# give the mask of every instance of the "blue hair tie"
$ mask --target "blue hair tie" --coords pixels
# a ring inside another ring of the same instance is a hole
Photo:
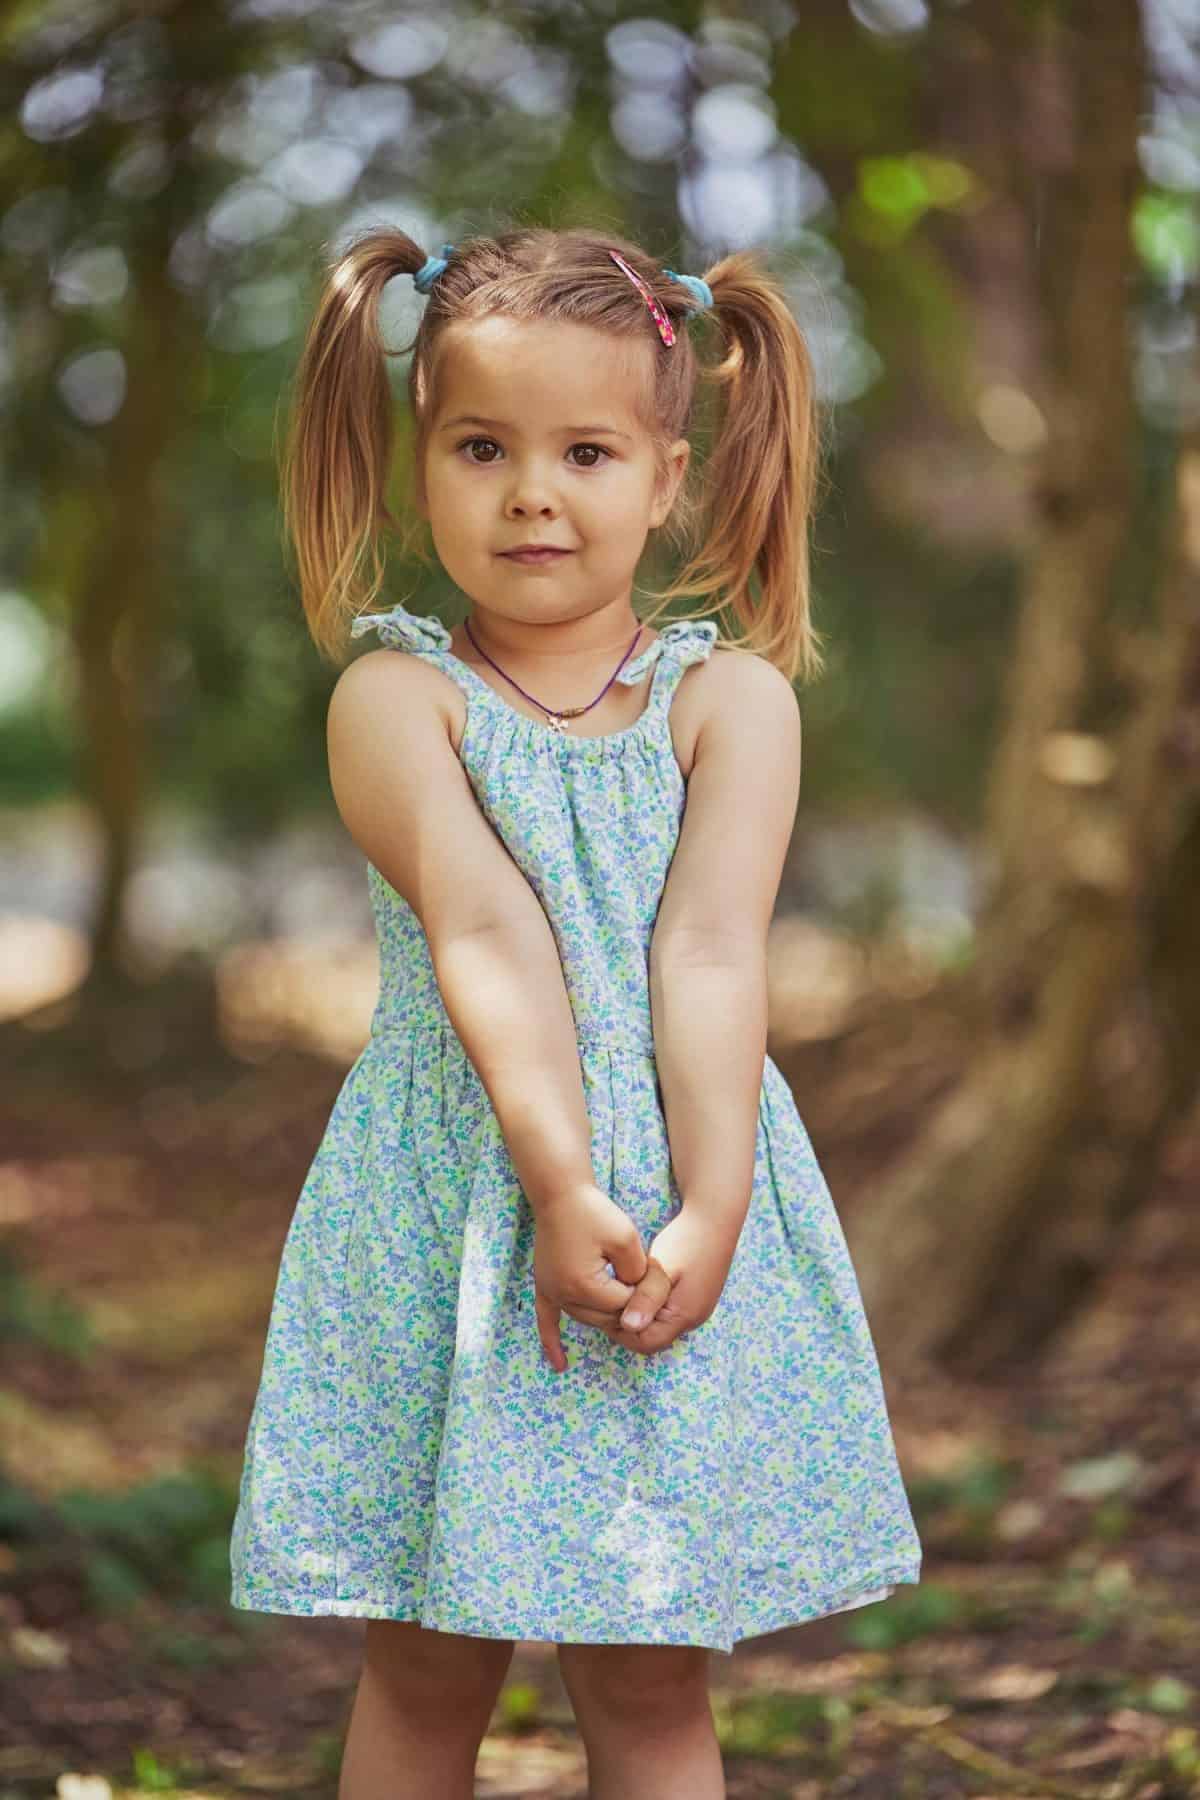
[[[448,259],[455,247],[453,243],[445,243],[442,248],[442,256],[430,256],[418,271],[413,274],[414,284],[419,291],[427,294],[437,279],[444,271],[448,265]]]
[[[423,293],[429,293],[434,283],[448,266],[448,259],[455,249],[453,242],[443,244],[441,256],[430,256],[413,277],[415,287]],[[700,309],[713,308],[714,298],[710,287],[702,278],[677,272],[664,267],[664,274],[688,288],[697,301]]]
[[[701,278],[685,274],[679,274],[665,266],[663,272],[672,279],[684,285],[692,292],[702,309],[714,307],[714,298],[710,286]]]

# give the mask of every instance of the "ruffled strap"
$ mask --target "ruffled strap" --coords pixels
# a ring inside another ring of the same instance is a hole
[[[387,612],[361,613],[350,622],[350,636],[357,637],[370,630],[377,630],[383,644],[391,648],[400,648],[418,653],[450,649],[451,633],[437,617],[415,615],[399,604]]]
[[[662,628],[659,636],[620,671],[617,680],[626,685],[633,685],[663,653],[669,653],[678,665],[679,671],[693,663],[706,660],[717,637],[717,623],[710,619],[671,621]]]

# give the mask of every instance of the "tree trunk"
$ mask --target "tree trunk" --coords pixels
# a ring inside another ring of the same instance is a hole
[[[1200,576],[1200,440],[1194,432],[1179,448],[1174,532],[1152,631],[1122,636],[1110,619],[1113,581],[1130,520],[1130,449],[1136,437],[1126,311],[1132,276],[1129,226],[1144,75],[1137,0],[1099,0],[1086,10],[1087,41],[1056,59],[1060,85],[1073,77],[1076,130],[1068,155],[1057,149],[1044,212],[1049,436],[1037,497],[1040,516],[1009,674],[1007,720],[986,803],[984,870],[989,878],[971,1006],[977,1052],[961,1083],[872,1205],[852,1222],[852,1247],[874,1332],[889,1354],[933,1354],[975,1374],[1042,1344],[1109,1262],[1123,1227],[1148,1187],[1163,1138],[1196,1095],[1197,951],[1200,947],[1197,671]]]
[[[180,171],[153,202],[128,247],[135,298],[133,322],[122,343],[127,389],[89,484],[73,489],[64,504],[78,515],[86,505],[85,552],[67,555],[70,608],[79,669],[84,737],[82,786],[96,809],[103,844],[101,879],[93,916],[90,991],[122,987],[135,970],[120,925],[122,903],[135,852],[145,793],[151,778],[146,730],[147,700],[157,667],[164,594],[169,589],[171,520],[165,473],[168,454],[187,412],[202,330],[169,269],[172,248],[196,198],[186,168],[191,112],[181,100],[161,120],[168,154]],[[185,5],[172,14],[173,66],[186,75],[205,27],[201,9]]]

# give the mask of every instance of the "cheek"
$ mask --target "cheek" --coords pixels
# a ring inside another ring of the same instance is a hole
[[[441,514],[444,520],[464,523],[481,510],[482,502],[480,486],[465,478],[461,471],[442,465],[429,472],[427,479],[427,492],[432,509]]]
[[[445,493],[460,485],[458,479],[458,472],[451,463],[440,459],[427,471],[427,480],[431,492]]]

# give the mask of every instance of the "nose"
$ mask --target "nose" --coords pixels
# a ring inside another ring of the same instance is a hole
[[[524,517],[536,513],[553,517],[560,509],[560,503],[552,482],[539,467],[531,464],[527,467],[514,469],[506,500],[506,510],[509,516]]]

